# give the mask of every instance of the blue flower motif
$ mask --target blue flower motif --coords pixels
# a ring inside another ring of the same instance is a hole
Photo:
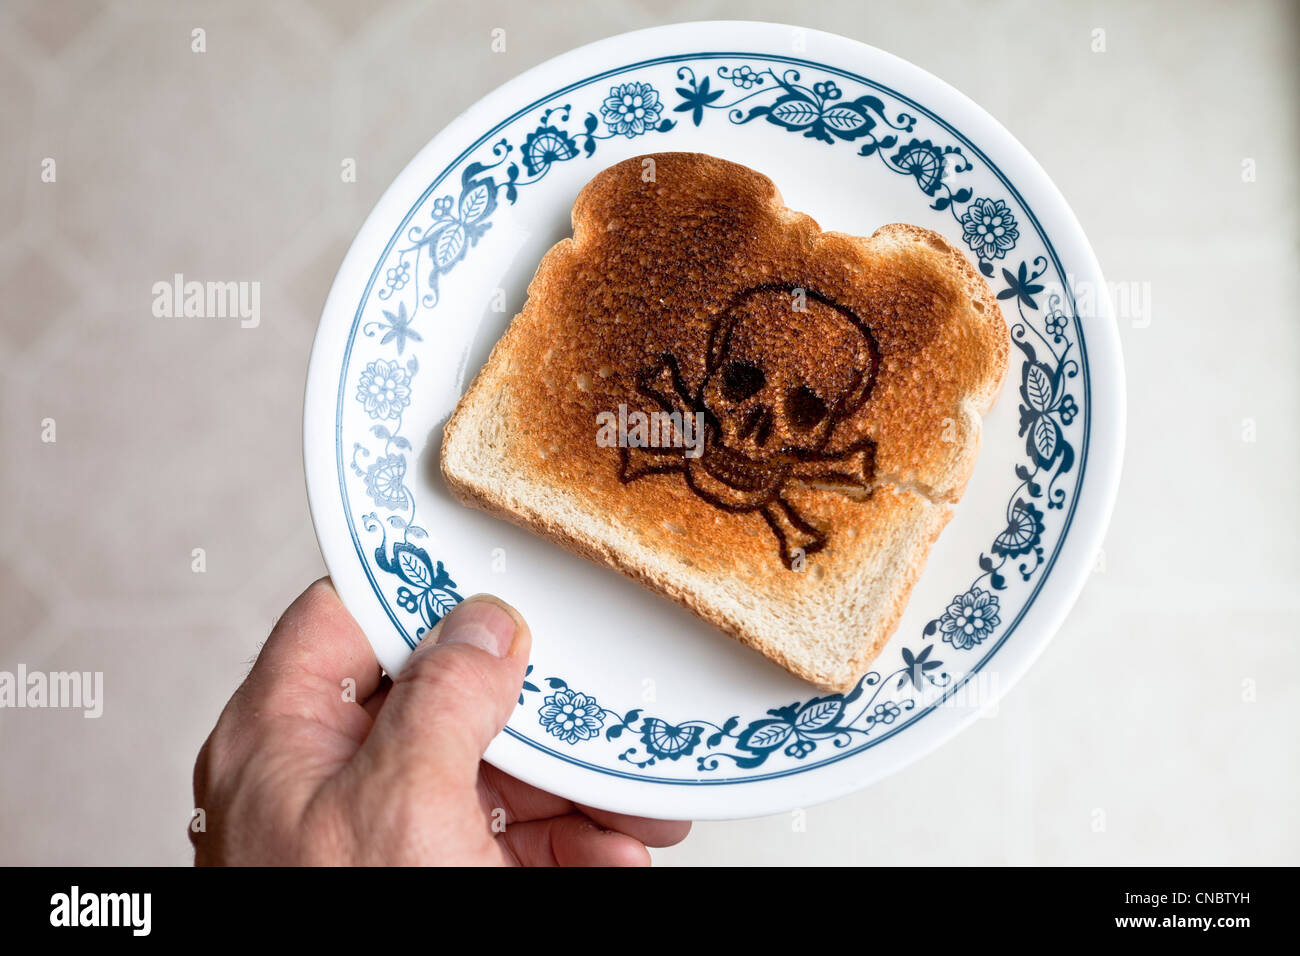
[[[451,196],[443,196],[434,201],[432,209],[432,216],[435,220],[449,218],[454,201]]]
[[[546,698],[544,705],[539,711],[539,723],[551,734],[570,744],[589,739],[597,735],[602,728],[605,718],[604,711],[593,697],[565,688]]]
[[[531,175],[541,175],[554,163],[569,160],[578,155],[578,147],[576,141],[564,131],[550,125],[543,125],[527,136],[521,150],[522,157],[526,168]]]
[[[910,683],[919,690],[923,690],[926,682],[941,687],[940,680],[946,680],[945,675],[940,674],[938,679],[929,675],[929,672],[942,666],[942,660],[928,660],[935,645],[927,645],[917,654],[913,654],[906,646],[902,650],[902,658],[906,669],[900,679],[898,686],[900,690],[905,683]]]
[[[939,622],[944,641],[959,649],[968,649],[982,642],[1001,623],[998,615],[999,603],[997,597],[976,586],[964,594],[956,596],[946,610]]]
[[[698,726],[672,725],[659,718],[648,718],[643,722],[641,739],[650,753],[658,757],[673,760],[691,754],[700,740],[702,732]]]
[[[890,158],[894,165],[917,181],[918,185],[926,195],[934,195],[942,181],[944,160],[941,151],[933,145],[930,140],[919,140],[914,138]]]
[[[742,65],[732,70],[729,79],[734,86],[743,89],[749,89],[764,82],[764,76],[755,73],[749,65]]]
[[[1064,312],[1059,309],[1055,309],[1046,319],[1046,329],[1048,333],[1054,335],[1059,343],[1066,329],[1068,322],[1068,317]]]
[[[409,264],[403,261],[399,261],[398,264],[386,271],[386,285],[389,290],[398,291],[405,287],[410,278],[410,268]]]
[[[357,399],[362,403],[372,419],[381,420],[398,418],[410,401],[409,376],[407,370],[397,363],[384,360],[377,360],[368,364],[361,376],[358,384]]]
[[[1043,291],[1045,287],[1037,281],[1046,269],[1046,260],[1042,259],[1043,265],[1031,273],[1028,263],[1022,261],[1019,265],[1017,273],[1013,275],[1006,267],[1001,270],[1008,287],[997,293],[996,298],[1000,300],[1009,299],[1016,299],[1032,310],[1039,309],[1034,296]]]
[[[842,97],[842,92],[834,81],[829,81],[820,82],[813,84],[813,91],[815,95],[824,101],[833,101]]]
[[[655,127],[659,122],[662,109],[658,94],[650,84],[636,82],[629,83],[612,87],[601,108],[603,118],[613,133],[631,138],[644,134]]]
[[[408,314],[405,302],[399,302],[397,313],[386,310],[382,310],[385,320],[367,324],[366,334],[371,334],[370,325],[386,331],[379,344],[384,345],[395,342],[398,355],[402,354],[408,339],[417,342],[422,341],[422,336],[409,327],[414,316]],[[406,284],[404,279],[401,284]]]
[[[1012,558],[1028,554],[1039,545],[1044,529],[1042,512],[1033,505],[1018,498],[1013,506],[1007,526],[995,539],[992,546],[994,553],[1005,557]]]
[[[893,723],[901,713],[901,708],[896,704],[892,702],[888,702],[877,705],[874,709],[872,720],[876,723],[888,725]]]
[[[1072,422],[1077,415],[1079,410],[1077,405],[1071,394],[1067,394],[1063,398],[1060,404],[1058,411],[1063,424],[1068,425]]]
[[[404,484],[406,461],[402,455],[388,455],[379,458],[367,469],[365,477],[366,491],[376,504],[390,510],[406,510],[407,493]]]
[[[784,749],[785,754],[796,759],[802,759],[816,749],[816,742],[802,738],[798,738]]]
[[[964,241],[982,260],[1002,259],[1015,244],[1019,237],[1017,222],[1004,201],[982,198],[974,201],[961,218]]]
[[[674,108],[674,112],[691,112],[694,125],[699,126],[702,120],[704,109],[712,107],[713,103],[724,95],[724,90],[710,90],[710,79],[707,75],[697,84],[693,71],[690,71],[690,87],[676,87],[677,93],[683,97],[683,102]]]

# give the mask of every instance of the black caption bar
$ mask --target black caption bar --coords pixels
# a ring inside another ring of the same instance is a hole
[[[0,909],[7,940],[76,935],[83,942],[216,941],[377,942],[391,930],[409,933],[415,926],[436,946],[443,933],[517,931],[532,919],[566,924],[659,925],[671,915],[673,937],[696,926],[704,939],[732,932],[725,927],[778,918],[799,926],[823,909],[850,932],[869,931],[874,945],[892,936],[904,940],[970,932],[1047,940],[1132,939],[1185,943],[1195,938],[1230,946],[1258,930],[1277,932],[1287,925],[1280,908],[1295,874],[1286,869],[1086,869],[1046,868],[862,869],[855,875],[809,871],[666,869],[621,873],[457,872],[415,870],[239,870],[45,868],[9,871]],[[751,909],[756,899],[768,900],[758,911]]]

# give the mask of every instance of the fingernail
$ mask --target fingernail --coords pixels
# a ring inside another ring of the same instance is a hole
[[[479,648],[499,658],[507,655],[517,632],[517,623],[508,611],[491,600],[475,597],[459,604],[444,620],[438,639],[438,645],[465,644]]]

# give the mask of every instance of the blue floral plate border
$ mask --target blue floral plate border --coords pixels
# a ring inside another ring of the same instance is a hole
[[[1079,316],[1074,293],[1079,277],[1100,283],[1100,273],[1067,207],[1018,145],[1014,161],[1030,163],[1035,189],[1064,208],[1073,276],[1026,198],[992,158],[934,108],[859,70],[864,50],[892,72],[912,72],[956,100],[964,121],[997,126],[975,107],[916,68],[843,38],[768,24],[697,24],[620,36],[551,62],[506,86],[456,122],[410,165],[415,168],[441,139],[470,143],[425,180],[417,191],[399,179],[363,229],[335,283],[325,317],[346,308],[335,296],[350,296],[352,305],[341,356],[318,335],[308,392],[305,440],[313,514],[331,572],[390,670],[461,596],[453,557],[431,551],[414,474],[420,433],[407,424],[443,292],[504,210],[563,165],[589,163],[588,179],[607,150],[633,143],[639,152],[680,148],[678,134],[719,122],[738,129],[757,123],[791,137],[796,149],[839,149],[888,170],[919,197],[917,222],[945,216],[1003,303],[1020,361],[1012,363],[1006,392],[1015,392],[1023,447],[999,528],[973,562],[971,581],[913,635],[895,636],[895,648],[847,694],[804,696],[757,713],[685,718],[647,706],[611,707],[570,676],[530,668],[516,715],[488,756],[513,773],[590,803],[658,815],[684,815],[643,790],[765,784],[801,775],[806,781],[724,807],[711,798],[669,798],[692,816],[731,816],[812,802],[876,778],[902,754],[850,774],[832,766],[915,735],[914,752],[935,745],[918,734],[922,718],[950,705],[1004,647],[1038,600],[1072,532],[1090,461],[1095,404],[1088,346],[1104,336],[1106,449],[1100,497],[1088,514],[1090,547],[1096,549],[1113,494],[1122,439],[1122,380],[1112,322],[1101,297],[1091,298],[1100,314]],[[334,489],[320,490],[320,435],[311,413],[332,377]],[[569,80],[580,52],[646,49],[652,37],[678,51],[632,59]],[[854,70],[822,58],[771,51],[774,36],[812,38],[819,48],[852,49]],[[721,51],[701,47],[701,31],[735,36],[738,27],[762,41]],[[488,102],[527,102],[493,123]],[[375,637],[376,603],[386,620],[387,641]],[[949,714],[947,736],[974,714]],[[395,226],[393,194],[400,189],[405,212]],[[1067,607],[1083,581],[1076,568],[1068,588]],[[558,85],[532,81],[540,73],[568,80]],[[351,553],[335,530],[341,516]],[[1009,676],[1029,666],[1021,652]],[[362,286],[355,258],[368,261]],[[1050,632],[1025,650],[1040,652]],[[975,703],[984,708],[1005,686]]]

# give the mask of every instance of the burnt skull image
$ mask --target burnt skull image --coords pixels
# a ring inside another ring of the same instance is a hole
[[[678,358],[669,352],[638,375],[637,390],[664,411],[702,417],[705,426],[702,453],[693,459],[676,448],[624,448],[621,477],[626,483],[648,474],[681,471],[694,492],[717,507],[734,512],[760,512],[774,533],[785,566],[825,547],[828,535],[796,511],[784,493],[791,481],[869,489],[874,475],[874,444],[867,438],[833,454],[827,451],[838,425],[867,401],[876,377],[880,357],[874,335],[857,315],[821,295],[794,285],[767,285],[743,291],[716,317],[711,328],[703,383],[693,391],[682,379]]]
[[[857,408],[871,387],[875,372],[875,349],[869,332],[851,313],[805,291],[802,295],[802,312],[795,309],[797,291],[773,288],[751,291],[741,296],[714,329],[702,398],[705,408],[717,418],[722,445],[760,461],[791,453],[817,454],[825,447],[836,423]]]

